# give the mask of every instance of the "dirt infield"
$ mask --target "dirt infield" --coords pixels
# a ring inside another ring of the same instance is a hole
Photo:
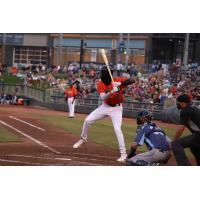
[[[27,113],[36,113],[52,115],[66,116],[66,113],[62,112],[55,111],[28,107],[10,106],[0,105],[0,125],[7,129],[11,132],[17,135],[21,138],[21,141],[19,142],[0,143],[0,166],[62,166],[99,166],[122,166],[124,165],[115,161],[119,155],[119,151],[111,149],[107,147],[90,142],[90,141],[85,145],[79,149],[73,149],[72,145],[77,141],[78,137],[68,133],[65,131],[39,121],[26,114]],[[168,165],[176,165],[173,156],[169,161]],[[129,123],[130,119],[123,119],[128,121]],[[162,124],[166,126],[168,124]]]
[[[78,137],[72,135],[62,130],[38,121],[33,119],[29,116],[25,115],[26,112],[38,113],[38,112],[51,115],[63,115],[66,113],[54,111],[32,108],[21,107],[13,106],[6,106],[2,105],[0,115],[0,120],[7,124],[0,125],[6,128],[11,132],[17,135],[21,138],[22,142],[12,143],[14,142],[4,143],[0,143],[0,165],[11,166],[39,166],[54,165],[52,166],[61,165],[77,166],[84,165],[84,166],[103,165],[107,166],[114,165],[122,165],[115,161],[118,156],[119,152],[97,144],[89,142],[85,145],[79,149],[73,149],[72,145],[77,141]],[[17,119],[19,119],[38,127],[46,130],[44,131],[40,130],[27,124],[23,123],[12,118],[9,116],[13,116]]]

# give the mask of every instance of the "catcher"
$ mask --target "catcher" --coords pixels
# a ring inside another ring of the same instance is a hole
[[[146,110],[143,110],[138,113],[137,118],[137,134],[134,142],[132,143],[129,155],[128,155],[126,164],[129,166],[142,166],[155,165],[155,163],[165,162],[169,159],[170,155],[170,139],[166,136],[165,132],[154,123],[152,123],[152,113]],[[136,153],[137,147],[142,145],[145,143],[149,151],[142,153],[136,155]]]

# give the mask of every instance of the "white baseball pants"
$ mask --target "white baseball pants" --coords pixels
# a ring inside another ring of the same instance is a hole
[[[69,113],[69,117],[74,117],[75,101],[75,99],[73,105],[72,102],[74,98],[75,97],[68,97],[68,103]]]
[[[122,154],[126,154],[126,149],[125,145],[124,138],[121,128],[122,122],[122,112],[123,110],[122,105],[117,105],[116,107],[112,107],[106,104],[102,104],[102,105],[89,114],[86,118],[83,125],[81,137],[84,139],[87,139],[88,135],[88,131],[91,124],[98,120],[102,119],[108,116],[111,118],[114,128],[115,133],[118,141],[120,152]]]

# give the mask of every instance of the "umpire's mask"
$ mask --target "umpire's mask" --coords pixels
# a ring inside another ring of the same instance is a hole
[[[180,109],[178,110],[182,109],[181,103],[190,104],[191,100],[190,102],[190,97],[186,94],[181,94],[183,95],[179,95],[176,100],[176,103],[177,109]]]

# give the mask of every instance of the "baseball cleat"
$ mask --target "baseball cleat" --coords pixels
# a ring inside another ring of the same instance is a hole
[[[123,154],[120,156],[121,157],[117,159],[118,162],[125,163],[126,162],[127,154]]]
[[[73,148],[78,148],[87,141],[81,138],[78,142],[73,145]]]

